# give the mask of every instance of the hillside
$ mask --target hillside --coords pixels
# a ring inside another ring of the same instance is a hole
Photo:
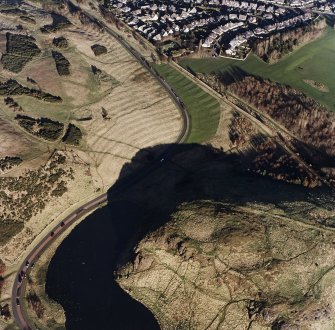
[[[182,124],[179,111],[167,93],[133,56],[129,54],[114,37],[101,31],[96,26],[57,1],[19,1],[14,6],[9,2],[1,2],[0,7],[0,117],[0,136],[2,141],[0,149],[0,258],[11,272],[7,277],[1,293],[1,302],[9,302],[13,272],[23,254],[56,223],[81,204],[103,193],[115,182],[124,163],[130,160],[139,149],[162,143],[171,143],[176,140]],[[99,45],[100,52],[96,53],[95,45]]]
[[[244,207],[231,204],[209,201],[198,201],[180,205],[167,224],[149,234],[137,245],[132,262],[122,267],[118,272],[117,281],[128,293],[148,307],[158,320],[162,329],[313,329],[317,328],[332,329],[335,315],[333,295],[335,291],[334,272],[335,265],[334,252],[334,231],[301,224],[290,216],[289,205],[286,213],[272,205],[251,203]],[[314,213],[334,215],[321,208],[317,211],[309,204],[312,209],[303,211],[298,217],[310,217]]]
[[[49,207],[51,201],[45,198],[44,190],[39,188],[37,183],[52,190],[57,188],[55,178],[50,179],[45,171],[54,153],[60,151],[64,173],[72,173],[59,178],[63,188],[56,195],[59,205],[65,203],[71,194],[72,204],[97,192],[105,190],[114,182],[123,163],[132,156],[137,149],[158,143],[174,141],[179,132],[180,120],[178,111],[173,103],[158,84],[124,48],[110,35],[101,32],[89,22],[81,23],[81,17],[71,14],[67,7],[54,4],[43,5],[38,2],[22,3],[10,12],[7,4],[1,4],[0,22],[4,26],[0,34],[1,67],[0,80],[1,111],[0,120],[2,126],[1,135],[5,142],[0,149],[1,170],[0,185],[4,189],[0,202],[1,214],[0,221],[4,223],[15,222],[18,228],[6,240],[2,239],[0,246],[5,261],[13,262],[26,244],[22,234],[20,246],[16,246],[16,254],[12,248],[10,239],[21,230],[24,222],[26,230],[33,231],[33,237],[39,233],[40,218]],[[37,210],[31,202],[32,194],[24,188],[25,184],[12,186],[21,174],[23,183],[33,184],[39,204]],[[83,191],[72,190],[79,179],[85,177]],[[94,50],[96,45],[106,50],[97,57]],[[21,162],[10,164],[9,157],[17,157]],[[19,205],[20,209],[10,209],[11,205]],[[56,217],[60,212],[50,210]],[[27,207],[35,210],[27,214]],[[29,197],[21,198],[21,192]],[[70,181],[75,185],[70,188]],[[10,192],[6,188],[10,184]]]
[[[162,329],[239,329],[244,330],[333,329],[335,316],[335,283],[333,279],[335,266],[335,143],[335,116],[326,107],[298,89],[266,79],[231,66],[226,70],[195,75],[194,79],[170,63],[159,63],[152,49],[125,26],[111,21],[109,27],[119,35],[115,37],[98,21],[106,23],[98,9],[98,1],[76,0],[72,5],[62,1],[17,0],[14,7],[9,0],[0,4],[0,189],[0,310],[8,311],[11,303],[41,329],[125,329],[145,311],[154,325],[158,321]],[[279,56],[275,45],[293,39],[302,44],[317,36],[325,26],[320,23],[313,31],[299,31],[259,46],[259,56],[275,59]],[[332,94],[331,78],[321,80],[304,76],[304,84],[319,93]],[[190,121],[187,143],[179,143],[184,124],[179,106],[187,110]],[[172,90],[170,95],[147,69],[148,62]],[[36,256],[27,255],[46,237],[53,242],[43,251],[36,249]],[[0,320],[0,329],[13,326],[14,317]],[[28,270],[22,283],[22,262]],[[326,41],[333,38],[328,28]],[[12,292],[14,280],[20,283]],[[66,217],[72,213],[73,225]]]
[[[238,97],[232,101],[238,104],[249,113],[253,113],[256,109],[267,116],[260,119],[262,122],[267,121],[268,125],[272,125],[269,120],[273,120],[283,128],[278,135],[279,139],[293,150],[294,156],[304,161],[331,185],[335,183],[334,161],[335,149],[334,138],[335,134],[334,115],[326,108],[301,92],[290,87],[254,76],[249,75],[241,70],[235,69],[229,73],[208,75],[198,74],[198,78],[205,82],[218,92],[229,98]],[[240,148],[243,143],[245,149],[249,145],[255,148],[256,153],[254,164],[258,173],[262,173],[262,167],[268,174],[275,171],[280,163],[290,172],[289,168],[294,171],[290,165],[291,161],[280,156],[276,158],[281,160],[276,164],[276,160],[272,156],[276,149],[275,142],[264,141],[243,117],[239,120],[236,116],[231,122],[231,130],[230,139],[234,146]],[[287,178],[286,181],[294,182],[298,181]],[[314,186],[307,181],[305,186]],[[263,167],[268,164],[268,168]],[[312,177],[312,181],[316,180]]]

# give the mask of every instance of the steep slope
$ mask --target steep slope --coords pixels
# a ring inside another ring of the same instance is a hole
[[[146,305],[155,315],[163,329],[333,329],[335,312],[333,296],[335,292],[334,271],[335,267],[334,246],[335,232],[304,225],[278,209],[274,205],[252,204],[242,207],[230,204],[210,201],[201,201],[182,204],[172,216],[168,223],[145,237],[137,246],[133,260],[118,271],[118,282],[129,294]],[[322,208],[317,210],[310,205],[313,211],[307,207],[301,216],[310,216],[314,213],[323,216],[334,216],[334,211],[330,212]]]

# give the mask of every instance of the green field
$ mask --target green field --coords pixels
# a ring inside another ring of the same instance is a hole
[[[250,55],[245,61],[234,60],[223,58],[199,59],[184,59],[179,62],[185,68],[190,68],[196,72],[206,73],[222,71],[220,72],[226,72],[235,66],[251,74],[256,75],[291,86],[302,91],[307,95],[315,99],[326,106],[331,110],[335,111],[335,30],[328,27],[323,36],[291,53],[276,63],[270,65],[262,61],[254,55]],[[329,90],[329,92],[323,92],[307,84],[302,80],[313,80],[316,82],[324,84]]]
[[[184,103],[191,119],[191,131],[187,142],[192,143],[199,143],[207,141],[215,134],[219,123],[220,115],[220,106],[218,101],[185,76],[167,64],[154,65],[157,71],[167,82],[174,90]]]

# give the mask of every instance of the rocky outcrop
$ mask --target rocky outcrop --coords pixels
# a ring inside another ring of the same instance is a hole
[[[322,328],[330,326],[335,315],[332,295],[335,291],[335,283],[332,275],[335,264],[333,240],[334,234],[327,234],[312,228],[308,229],[288,217],[284,221],[276,216],[278,210],[274,207],[269,208],[265,205],[248,205],[248,207],[239,207],[218,202],[205,201],[183,204],[166,225],[148,235],[138,244],[133,261],[118,270],[118,281],[122,288],[149,308],[156,316],[162,329],[314,329],[316,325]],[[283,218],[289,214],[282,213]]]
[[[253,50],[255,54],[265,61],[271,63],[276,62],[286,54],[317,38],[321,36],[326,28],[327,27],[326,20],[320,18],[311,24],[297,28],[293,30],[289,30],[282,33],[277,33],[270,36],[270,37],[255,44]]]

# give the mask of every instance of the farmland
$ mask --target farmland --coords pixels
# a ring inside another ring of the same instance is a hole
[[[155,68],[159,74],[163,77],[174,90],[184,103],[192,121],[192,129],[188,141],[194,143],[208,141],[216,132],[220,118],[219,105],[218,101],[195,84],[185,76],[167,64],[155,65]]]
[[[294,88],[298,89],[328,107],[330,110],[335,111],[335,87],[334,83],[335,73],[335,62],[333,61],[335,53],[335,33],[333,29],[328,28],[322,37],[306,45],[286,56],[281,60],[273,64],[267,64],[252,54],[244,61],[235,60],[224,58],[200,59],[184,59],[179,62],[184,68],[189,68],[195,72],[207,73],[214,72],[229,72],[232,68],[236,67],[245,71],[250,74],[257,75],[270,80],[289,85]],[[321,86],[321,88],[316,88],[316,86]]]

